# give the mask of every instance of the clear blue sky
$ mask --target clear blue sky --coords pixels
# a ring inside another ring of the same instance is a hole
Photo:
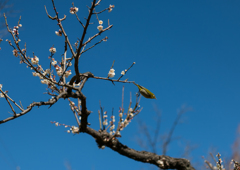
[[[174,133],[174,138],[179,138],[170,144],[168,156],[181,157],[185,144],[189,141],[194,145],[198,146],[191,154],[194,162],[202,161],[200,156],[207,156],[211,147],[216,148],[223,156],[231,156],[231,147],[235,138],[240,115],[240,83],[239,79],[240,67],[240,1],[215,0],[211,1],[207,0],[196,1],[188,0],[153,0],[148,3],[144,0],[134,1],[116,1],[104,0],[97,9],[98,12],[111,4],[116,6],[111,13],[104,13],[98,16],[104,22],[102,26],[107,27],[107,19],[114,25],[112,29],[98,38],[96,42],[107,35],[108,40],[82,56],[79,67],[81,72],[90,71],[97,76],[106,76],[114,59],[117,78],[121,72],[135,62],[134,66],[125,77],[142,85],[155,93],[157,100],[150,100],[143,98],[140,103],[144,110],[138,116],[150,127],[154,127],[154,104],[162,111],[161,135],[167,134],[177,114],[177,109],[184,104],[192,107],[193,111],[186,113],[183,117],[183,123],[179,125]],[[74,118],[67,101],[61,100],[50,109],[46,107],[35,108],[28,114],[15,120],[0,125],[0,160],[1,168],[12,170],[18,166],[23,170],[66,169],[66,164],[70,165],[73,170],[82,169],[100,170],[105,169],[138,169],[149,166],[126,158],[107,148],[103,150],[98,148],[93,138],[85,134],[75,135],[67,134],[65,127],[57,127],[49,122],[54,121],[71,125],[76,125]],[[19,11],[7,19],[11,27],[17,24],[18,16],[22,15],[20,34],[21,46],[27,43],[28,55],[32,56],[32,51],[39,57],[41,64],[46,70],[49,64],[49,49],[53,44],[58,49],[55,58],[60,60],[63,52],[64,38],[56,36],[54,32],[59,29],[56,22],[48,19],[43,6],[46,5],[50,14],[54,15],[51,0],[32,1],[28,0],[10,0],[14,5],[13,9]],[[46,91],[46,85],[41,84],[39,78],[32,76],[31,70],[19,64],[19,60],[12,55],[12,50],[4,40],[0,45],[2,49],[0,53],[1,60],[0,75],[0,84],[3,84],[3,90],[9,90],[9,96],[17,101],[21,100],[25,109],[31,102],[48,100],[48,96],[42,93]],[[99,99],[107,111],[111,112],[113,106],[116,114],[121,104],[121,93],[123,84],[119,83],[113,86],[111,82],[90,79],[82,91],[87,97],[88,108],[94,112],[88,117],[92,128],[99,129],[97,111],[99,107]],[[72,1],[66,0],[56,0],[56,6],[60,16],[66,13],[67,17],[63,24],[72,44],[81,36],[82,28],[74,16],[69,13]],[[139,135],[137,121],[133,120],[131,124],[122,132],[121,142],[137,150],[142,150],[136,143],[135,138]],[[82,19],[88,15],[86,5],[90,6],[90,0],[75,1],[75,6],[79,8],[78,16]],[[0,119],[6,118],[11,110],[4,99],[0,99],[1,111]],[[125,106],[128,105],[130,91],[134,94],[137,90],[133,84],[125,84]],[[95,24],[91,25],[87,37],[97,33],[97,28],[96,16],[91,19]],[[12,38],[8,34],[3,40]],[[162,152],[160,146],[158,152]],[[163,143],[159,142],[159,146]]]

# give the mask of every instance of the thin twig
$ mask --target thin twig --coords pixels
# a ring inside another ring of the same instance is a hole
[[[117,79],[119,80],[127,73],[129,69],[133,67],[134,64],[136,64],[134,61],[131,66],[126,70],[125,69],[124,74],[123,74]]]

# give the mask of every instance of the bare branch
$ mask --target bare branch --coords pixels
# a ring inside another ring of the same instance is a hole
[[[180,119],[183,114],[192,109],[190,108],[182,108],[178,114],[173,124],[166,140],[163,145],[163,155],[166,155],[167,149],[167,147],[171,141],[171,138],[176,127],[179,122]]]
[[[86,24],[83,31],[82,37],[81,37],[79,46],[77,50],[77,54],[73,56],[75,56],[75,64],[74,62],[75,73],[77,77],[77,80],[79,80],[79,75],[78,62],[81,54],[80,53],[82,46],[83,48],[83,43],[86,33],[87,30],[90,22],[91,17],[93,13],[94,7],[95,9],[95,4],[96,0],[93,0],[92,5],[90,9]]]
[[[3,120],[0,120],[0,124],[5,123],[9,121],[17,118],[23,115],[24,115],[32,110],[33,107],[38,106],[46,105],[50,105],[50,106],[54,104],[61,98],[67,94],[68,93],[64,92],[60,94],[57,97],[53,98],[46,102],[34,102],[29,105],[25,110],[13,116]]]

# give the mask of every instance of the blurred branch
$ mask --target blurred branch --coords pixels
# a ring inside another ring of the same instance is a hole
[[[170,130],[170,132],[169,132],[166,140],[163,144],[163,155],[166,155],[167,149],[167,147],[171,141],[172,136],[175,129],[180,120],[181,116],[188,111],[192,110],[190,109],[192,108],[188,107],[183,106],[182,110],[181,108],[180,111],[179,110],[178,114]]]

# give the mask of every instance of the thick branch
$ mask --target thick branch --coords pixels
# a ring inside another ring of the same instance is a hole
[[[110,141],[106,140],[110,137],[108,133],[104,131],[99,132],[89,127],[87,127],[86,132],[87,133],[96,139],[96,141],[100,147],[104,145],[108,147],[122,155],[140,162],[153,164],[163,169],[168,169],[187,170],[196,170],[191,165],[189,160],[180,158],[174,158],[167,156],[162,155],[157,155],[153,153],[144,151],[137,151],[128,147],[129,146],[124,145],[115,138]]]

